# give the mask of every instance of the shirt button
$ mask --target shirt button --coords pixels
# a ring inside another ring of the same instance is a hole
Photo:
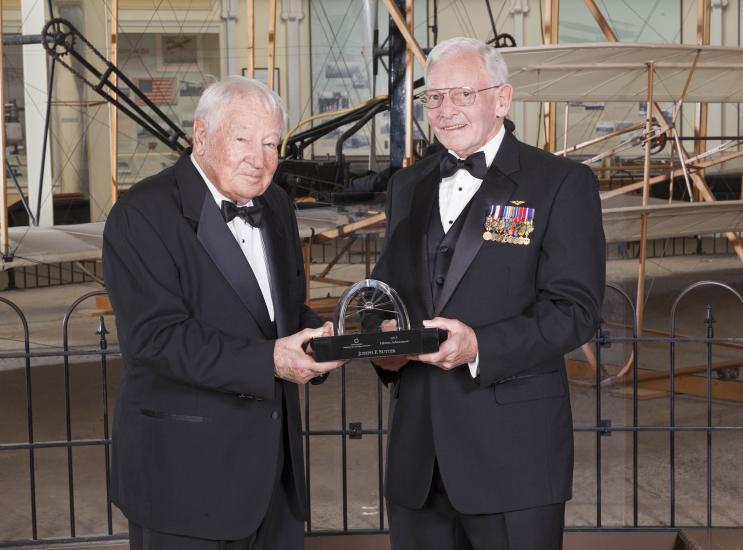
[[[463,191],[463,188],[461,187],[458,188],[459,191]]]
[[[454,223],[452,222],[454,221],[450,220],[448,222],[450,225]]]
[[[271,418],[274,420],[278,420],[280,416],[280,413],[277,411],[273,411],[271,414]]]
[[[444,277],[442,276],[440,276],[436,278],[435,281],[437,285],[443,285],[445,281]]]

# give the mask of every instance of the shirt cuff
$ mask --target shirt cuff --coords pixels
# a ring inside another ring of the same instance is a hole
[[[473,379],[477,377],[479,374],[479,351],[474,361],[472,362],[468,362],[468,367],[471,375]]]

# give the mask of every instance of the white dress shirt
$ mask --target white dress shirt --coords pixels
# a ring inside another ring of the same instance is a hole
[[[461,169],[451,176],[443,179],[439,186],[439,207],[442,225],[445,234],[453,224],[480,187],[482,180],[474,177],[467,170]],[[496,155],[505,134],[505,130],[502,126],[498,133],[478,151],[484,151],[486,164],[489,168]],[[457,154],[450,150],[448,152],[461,159]]]
[[[466,169],[460,169],[452,176],[443,178],[439,185],[439,210],[444,233],[448,231],[481,186],[482,180],[474,177]],[[486,164],[489,168],[499,149],[505,134],[505,130],[502,125],[497,134],[479,150],[485,153]],[[474,361],[467,364],[471,375],[474,379],[479,373],[479,351]],[[454,151],[448,150],[454,157],[461,158]]]
[[[238,243],[256,278],[271,320],[274,321],[274,308],[271,293],[267,260],[260,229],[253,227],[240,217],[236,217],[226,224]],[[221,208],[222,201],[232,201],[223,195],[219,191],[204,173],[193,155],[191,155],[191,159],[197,170],[204,180],[218,207]],[[237,206],[252,206],[252,200],[247,203]]]

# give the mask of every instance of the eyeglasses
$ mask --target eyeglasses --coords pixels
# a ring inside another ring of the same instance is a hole
[[[502,87],[503,84],[477,90],[467,87],[446,88],[442,89],[430,90],[424,91],[416,97],[423,105],[426,109],[432,109],[440,107],[444,101],[444,96],[448,94],[451,101],[455,106],[467,106],[472,105],[475,101],[479,92]]]

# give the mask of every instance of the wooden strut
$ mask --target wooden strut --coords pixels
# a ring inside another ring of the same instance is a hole
[[[383,0],[383,1],[400,33],[404,37],[407,46],[412,52],[422,68],[426,68],[426,57],[421,47],[408,27],[405,19],[393,0]]]
[[[698,9],[697,14],[697,44],[702,45],[710,45],[711,0],[698,0],[697,5]],[[699,102],[697,104],[694,133],[697,138],[703,137],[707,130],[708,114],[708,104]],[[706,147],[706,141],[701,139],[694,142],[694,149],[696,154],[702,153]]]
[[[559,36],[559,0],[545,0],[543,39],[543,43],[548,44],[557,44]],[[544,149],[551,152],[556,151],[556,140],[557,130],[556,117],[557,115],[555,102],[545,102],[543,105],[543,121],[545,128],[545,140]]]
[[[708,365],[706,364],[695,365],[687,367],[676,368],[674,371],[675,378],[707,372]],[[671,375],[670,371],[664,371],[660,372],[648,372],[638,373],[637,378],[638,382],[644,382],[654,380],[670,379]],[[739,367],[743,366],[743,359],[735,359],[711,363],[709,367],[711,371],[715,372],[719,370]],[[602,386],[626,385],[633,382],[617,375],[607,379],[602,384]]]
[[[721,158],[701,163],[694,163],[697,157],[689,158],[686,162],[688,167],[690,167],[690,174],[697,170],[717,165],[743,156],[743,151],[738,151]],[[612,197],[622,195],[642,188],[645,181],[637,181],[618,188],[600,193],[600,197],[602,201]],[[668,181],[674,177],[683,175],[683,169],[679,168],[667,173],[652,177],[648,182],[651,186]]]
[[[311,299],[310,293],[311,271],[311,263],[313,239],[314,235],[312,234],[304,240],[303,247],[303,254],[305,278],[305,303],[308,305]]]
[[[329,230],[318,234],[315,238],[321,241],[324,241],[334,239],[352,234],[356,231],[378,224],[384,221],[386,217],[384,212],[371,215],[363,219],[339,227],[335,229]]]
[[[413,50],[408,46],[406,50],[405,91],[405,149],[403,163],[404,167],[410,166],[414,163],[413,142],[414,125],[413,120],[414,116],[413,109],[414,73],[413,60]],[[413,0],[406,0],[406,27],[411,33],[413,32],[414,12],[414,4]]]
[[[693,165],[694,160],[709,156],[710,152],[703,153],[703,144],[695,143],[696,157],[691,160],[679,141],[675,123],[697,66],[701,51],[698,51],[688,74],[681,97],[674,107],[673,123],[668,123],[658,105],[652,101],[652,64],[649,64],[648,85],[648,99],[646,117],[646,131],[644,173],[643,180],[601,194],[601,200],[643,188],[643,207],[647,208],[647,199],[650,185],[671,180],[678,175],[683,175],[691,195],[690,178],[703,200],[712,202],[716,200],[699,171],[703,171],[705,167],[723,163],[743,155],[742,150],[710,162]],[[681,169],[663,175],[649,178],[650,123],[653,117],[661,124],[663,132],[671,132],[681,163]],[[638,334],[643,332],[642,326],[644,303],[644,285],[647,238],[647,213],[643,213],[641,221],[640,264],[638,270],[637,319]],[[708,0],[698,0],[697,39],[699,44],[709,44],[711,4]],[[583,0],[609,42],[619,42],[618,38],[593,0]],[[732,232],[726,232],[725,236],[732,243],[738,257],[743,261],[743,244],[739,236]],[[698,111],[697,124],[695,135],[699,136],[706,127],[706,104],[702,104]],[[582,349],[595,373],[596,363],[591,346],[585,344]],[[629,374],[633,360],[631,356],[629,360],[616,376],[621,378]],[[603,139],[599,138],[591,141],[597,143]],[[587,141],[585,146],[593,143]],[[608,140],[609,135],[602,138]]]
[[[731,349],[739,349],[743,350],[743,344],[732,342],[726,342],[712,342],[711,345]],[[668,331],[657,329],[643,328],[643,334],[671,337],[673,335]],[[612,322],[606,322],[605,325],[628,330],[632,330],[632,326],[627,324]],[[692,338],[691,336],[680,334],[676,334],[675,337],[681,339],[687,339]]]
[[[652,180],[656,183],[670,179],[683,173],[686,177],[690,177],[702,199],[707,202],[715,202],[716,199],[707,185],[704,179],[698,172],[700,164],[695,167],[695,171],[688,173],[686,167],[692,164],[692,160],[678,141],[675,129],[667,121],[658,104],[648,101],[648,116],[651,113],[665,131],[673,131],[683,169],[674,171],[670,174],[659,176],[664,179],[654,178],[643,180],[644,199],[646,187]],[[743,244],[737,234],[733,232],[726,232],[725,236],[731,242],[738,257],[743,261]],[[637,299],[638,325],[638,333],[642,333],[642,318],[640,313],[644,304],[644,293],[640,294],[641,283],[644,279],[638,279],[638,295]],[[632,357],[616,376],[618,378],[628,375],[632,367]],[[723,158],[715,160],[715,164],[743,155],[740,151]],[[612,192],[602,194],[602,199],[615,195]],[[643,247],[641,239],[641,263],[643,263]],[[643,212],[643,220],[648,215]],[[692,70],[696,67],[696,58]],[[643,207],[647,206],[643,199]]]
[[[612,132],[580,143],[554,153],[559,156],[566,156],[569,154],[582,149],[627,133],[631,133],[644,127],[644,123],[640,123],[618,130]]]
[[[318,234],[314,234],[304,239],[304,256],[306,280],[306,295],[308,301],[310,294],[310,281],[320,282],[337,285],[348,286],[355,282],[327,277],[328,274],[337,263],[340,258],[357,239],[358,237],[355,233],[361,230],[369,228],[384,222],[386,217],[384,212],[380,213],[371,215],[363,219]],[[352,237],[330,263],[320,274],[313,276],[310,271],[312,263],[312,244],[316,242],[325,242],[329,240],[337,239],[346,236]],[[370,272],[370,263],[369,259],[370,249],[367,234],[365,249],[365,269],[367,276]]]
[[[255,76],[255,11],[254,0],[247,0],[246,10],[247,42],[247,60],[246,77],[253,79]]]
[[[600,382],[604,386],[614,386],[631,384],[632,380],[622,374],[620,369],[620,372]],[[707,364],[675,369],[675,377],[684,376],[706,372]],[[638,374],[638,381],[660,380],[671,376],[670,371],[664,371],[662,372],[649,372]],[[736,359],[712,363],[711,368],[714,371],[722,369],[743,366],[743,359]],[[712,342],[711,345],[722,348],[739,350],[743,350],[743,344],[739,344],[734,342]],[[671,337],[671,333],[663,330],[644,328],[642,334]],[[604,323],[608,326],[616,327],[621,329],[632,330],[634,326],[621,323],[610,323]],[[676,338],[691,338],[687,335],[675,334]],[[631,353],[628,362],[632,362],[632,355]]]
[[[642,212],[641,217],[641,231],[636,304],[636,320],[637,332],[641,334],[643,326],[644,316],[645,288],[646,260],[647,252],[648,212]],[[646,125],[645,131],[648,136],[652,130],[653,113],[651,106],[653,105],[654,65],[651,61],[647,66],[647,81]],[[651,140],[647,139],[645,143],[644,172],[644,181],[642,199],[642,207],[647,208],[649,201],[649,191],[651,144]]]
[[[619,39],[618,38],[596,4],[594,0],[584,0],[587,7],[598,24],[602,32],[610,43],[618,43]]]
[[[267,83],[268,87],[272,90],[275,90],[274,76],[275,68],[276,33],[276,24],[277,0],[270,0],[269,5],[269,15],[268,42]]]
[[[110,159],[111,181],[111,205],[115,204],[118,198],[118,109],[114,103],[110,103],[109,107],[110,127]],[[111,0],[111,38],[110,61],[112,65],[118,66],[118,17],[119,13],[118,0]],[[116,73],[111,73],[111,80],[115,90],[117,89],[118,79]],[[116,93],[112,92],[113,98],[116,99]]]
[[[5,258],[9,253],[8,207],[7,184],[7,175],[5,167],[6,161],[6,144],[4,108],[5,103],[4,84],[4,79],[0,78],[0,121],[4,121],[0,129],[0,164],[3,166],[0,170],[0,257]],[[0,0],[0,75],[4,75],[3,32],[3,15],[4,1]]]
[[[321,281],[326,277],[329,272],[333,269],[340,259],[350,248],[358,239],[357,235],[353,234],[344,245],[334,258],[330,261],[322,272],[315,276],[313,276],[313,280]]]

